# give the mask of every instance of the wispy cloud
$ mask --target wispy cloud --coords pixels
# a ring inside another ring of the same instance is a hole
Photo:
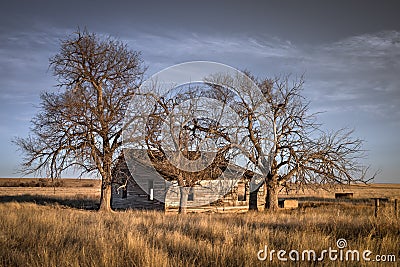
[[[313,91],[312,95],[315,100],[318,100],[321,106],[334,106],[338,107],[337,112],[348,110],[355,112],[364,112],[383,117],[393,113],[393,107],[398,107],[400,104],[400,79],[397,78],[400,71],[400,33],[395,31],[391,31],[372,34],[368,34],[351,37],[331,44],[324,45],[310,49],[305,49],[305,59],[302,66],[307,69],[307,76],[310,81],[309,84]]]
[[[210,60],[233,64],[237,67],[251,67],[255,60],[264,60],[268,58],[282,59],[283,60],[290,58],[296,57],[300,54],[296,47],[289,42],[283,42],[276,38],[261,38],[249,36],[218,36],[180,33],[158,35],[152,34],[137,34],[134,39],[126,39],[131,45],[135,49],[141,50],[148,61],[150,66],[161,66],[165,67],[169,65],[187,60]]]
[[[400,33],[395,31],[387,31],[374,34],[367,34],[350,37],[333,43],[321,45],[297,45],[288,40],[283,40],[274,36],[235,35],[229,36],[200,34],[181,32],[154,34],[146,32],[136,32],[120,37],[133,48],[142,51],[144,58],[150,69],[150,74],[176,63],[192,60],[209,60],[222,62],[241,69],[249,69],[261,76],[291,73],[297,75],[306,74],[306,93],[326,110],[340,107],[348,109],[365,111],[365,106],[377,108],[369,108],[370,112],[376,111],[375,114],[393,114],[392,106],[398,106],[400,102],[400,80],[396,77],[400,71]],[[23,32],[1,37],[0,56],[1,77],[0,88],[3,98],[14,95],[16,87],[23,94],[30,90],[37,93],[39,84],[42,83],[41,91],[55,81],[47,71],[48,57],[57,52],[59,40],[67,30],[53,29],[45,32]],[[36,84],[31,83],[36,79]]]
[[[211,60],[229,64],[240,69],[249,69],[262,76],[292,73],[296,75],[306,74],[306,94],[316,101],[315,105],[325,110],[367,112],[379,116],[393,114],[393,107],[400,105],[400,79],[396,78],[400,70],[400,33],[395,31],[390,31],[351,37],[328,44],[311,46],[307,45],[296,45],[287,40],[282,40],[276,37],[266,36],[219,36],[177,33],[160,35],[152,34],[136,34],[134,39],[126,38],[132,47],[142,51],[150,67],[150,72],[154,72],[175,63],[179,63],[188,60]]]

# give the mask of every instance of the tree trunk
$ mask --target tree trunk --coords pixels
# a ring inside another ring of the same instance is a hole
[[[258,211],[258,194],[259,188],[255,189],[257,190],[251,191],[250,190],[249,199],[249,211]]]
[[[109,142],[107,138],[103,138],[103,149],[104,153],[103,160],[103,171],[101,174],[102,176],[101,195],[99,211],[104,212],[111,212],[112,210],[111,205],[112,189],[111,185],[112,177],[112,154],[109,147]]]
[[[111,198],[112,192],[111,183],[106,181],[102,181],[101,190],[101,194],[99,211],[104,212],[110,212],[112,211],[111,204]]]
[[[181,214],[186,214],[187,212],[187,206],[188,196],[190,189],[190,187],[188,187],[180,186],[180,200],[178,213]]]
[[[267,189],[265,200],[265,210],[268,211],[274,211],[278,210],[279,206],[278,205],[278,185],[276,175],[272,176],[268,175],[266,183]]]

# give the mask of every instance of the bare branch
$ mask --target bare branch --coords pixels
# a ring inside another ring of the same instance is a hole
[[[102,178],[102,195],[101,208],[110,209],[110,202],[109,190],[111,183],[111,169],[120,151],[123,119],[129,103],[142,81],[145,68],[139,52],[129,50],[125,44],[110,37],[100,38],[96,34],[78,30],[76,33],[62,41],[60,52],[50,59],[50,67],[58,81],[59,92],[46,92],[41,95],[41,104],[39,113],[32,120],[32,134],[27,138],[17,138],[13,141],[25,155],[21,168],[22,173],[36,173],[44,171],[51,176],[59,177],[64,170],[75,166],[84,172],[98,171]]]

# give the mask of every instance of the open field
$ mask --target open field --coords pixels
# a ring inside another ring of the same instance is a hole
[[[181,215],[147,211],[132,211],[103,214],[92,211],[79,210],[58,205],[8,202],[0,204],[0,265],[5,266],[267,266],[282,266],[284,262],[277,260],[277,250],[300,251],[298,266],[397,266],[400,256],[400,220],[394,216],[391,210],[385,210],[381,218],[375,218],[369,210],[349,204],[345,205],[325,206],[309,209],[305,212],[300,210],[292,211],[282,210],[274,214],[262,213],[223,214],[211,213]],[[343,237],[347,242],[347,246],[342,251],[348,258],[343,257],[343,261],[331,261],[326,253],[321,262],[308,261],[308,254],[304,254],[304,261],[300,260],[304,250],[314,250],[317,258],[321,258],[322,251],[330,248],[338,250],[336,242]],[[371,251],[368,259],[375,260],[377,255],[389,261],[384,263],[367,262],[361,257],[359,261],[350,257],[348,250],[362,252],[367,249]],[[268,256],[265,261],[259,261],[257,254],[266,244],[268,252],[275,250],[271,262]],[[285,255],[292,266],[296,264]]]
[[[86,195],[100,195],[100,185],[101,181],[97,179],[57,179],[53,181],[51,179],[43,178],[0,178],[0,196],[9,195],[19,195],[23,194],[61,196]],[[379,197],[382,198],[400,198],[400,184],[382,184],[376,183],[364,185],[365,184],[337,186],[334,188],[329,187],[325,189],[317,188],[314,189],[310,187],[303,190],[286,192],[282,190],[280,197],[285,198],[311,198],[331,199],[335,198],[335,192],[354,192],[354,199],[366,199]]]
[[[99,213],[92,210],[98,202],[99,192],[98,186],[84,186],[77,179],[59,187],[0,187],[0,266],[267,266],[283,266],[285,262],[278,260],[277,250],[286,250],[286,265],[297,266],[397,266],[400,262],[400,213],[397,217],[391,205],[382,206],[379,217],[374,217],[373,205],[361,199],[372,197],[399,197],[400,185],[373,185],[366,187],[345,188],[343,191],[353,190],[355,201],[327,201],[328,205],[307,205],[315,199],[333,199],[334,193],[323,191],[297,193],[297,197],[303,199],[302,208],[294,210],[281,210],[276,213],[217,213],[213,212],[182,215],[149,211],[123,211],[106,214]],[[330,249],[342,251],[342,260],[331,261],[324,251]],[[266,261],[260,261],[257,257],[257,253],[266,246],[268,251]],[[299,262],[291,261],[287,253],[291,251],[299,251]],[[347,241],[347,246],[339,250],[336,243],[341,237]],[[370,250],[369,262],[362,259],[363,250]],[[352,260],[351,255],[357,249],[361,260]],[[313,261],[313,254],[308,258],[309,249],[315,251],[317,260]],[[377,262],[379,256],[387,262]],[[269,257],[272,250],[272,262]],[[318,260],[324,254],[322,262]]]
[[[0,202],[8,202],[12,201],[23,202],[46,203],[58,203],[58,204],[87,209],[94,209],[99,205],[100,191],[100,180],[88,179],[62,179],[54,180],[42,178],[0,178]],[[281,198],[291,198],[298,199],[301,206],[313,206],[323,204],[333,204],[336,202],[335,197],[335,192],[353,192],[353,200],[344,200],[347,202],[355,202],[367,204],[372,208],[373,204],[372,198],[385,198],[392,200],[396,198],[400,200],[400,184],[369,184],[367,185],[358,185],[342,186],[334,188],[307,188],[303,190],[286,192],[282,191],[279,196]],[[215,212],[229,212],[246,211],[248,206],[238,206],[234,207],[215,207]],[[188,210],[194,212],[199,212],[210,209],[206,207],[204,208]],[[168,209],[172,212],[176,212],[178,209]]]
[[[28,202],[42,204],[58,204],[70,207],[85,209],[96,209],[99,203],[100,193],[100,180],[86,179],[62,179],[54,181],[58,182],[58,186],[53,187],[51,179],[27,178],[0,178],[0,203],[9,202]]]
[[[351,185],[335,186],[334,188],[318,189],[306,189],[303,191],[296,191],[289,192],[289,196],[300,197],[305,197],[330,198],[335,198],[335,192],[350,192],[354,193],[354,198],[357,199],[380,198],[400,198],[400,184],[382,184],[377,183],[373,184],[363,184]],[[285,197],[285,194],[281,194],[282,197]]]

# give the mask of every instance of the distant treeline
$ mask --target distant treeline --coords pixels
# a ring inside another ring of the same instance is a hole
[[[28,179],[25,181],[20,180],[22,179],[15,179],[15,182],[11,179],[7,179],[6,181],[1,181],[0,179],[0,186],[3,187],[60,187],[64,186],[64,182],[61,180],[54,180],[42,178],[38,178],[40,179]]]
[[[47,178],[14,178],[16,179],[10,178],[0,179],[0,187],[96,187],[96,181],[90,180],[81,180],[78,182],[74,179],[54,179],[54,180]]]

